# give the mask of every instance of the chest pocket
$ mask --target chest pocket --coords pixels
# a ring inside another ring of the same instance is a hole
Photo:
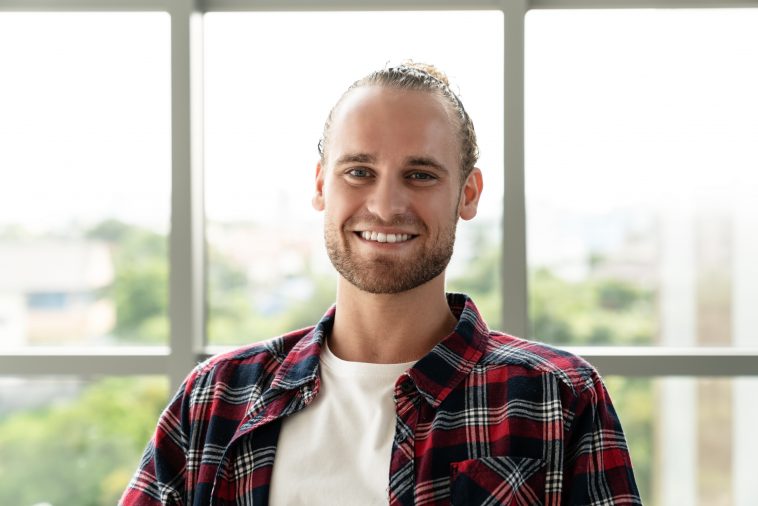
[[[473,506],[478,505],[506,505],[533,506],[542,505],[545,492],[545,482],[544,461],[539,459],[515,457],[487,457],[451,463],[451,482],[450,497],[452,506],[461,505]]]

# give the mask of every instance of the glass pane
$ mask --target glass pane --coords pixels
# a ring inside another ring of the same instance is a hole
[[[755,148],[758,127],[758,10],[617,10],[535,11],[528,14],[526,28],[526,168],[531,336],[554,343],[695,346],[757,346],[758,337],[758,269],[754,260],[758,252],[758,152]]]
[[[438,65],[460,89],[461,97],[477,128],[485,183],[480,215],[470,222],[460,223],[456,253],[448,271],[449,289],[471,292],[491,325],[499,326],[498,267],[502,189],[503,19],[499,12],[211,13],[205,16],[206,215],[209,252],[209,341],[213,344],[230,344],[266,338],[288,330],[314,324],[333,301],[336,278],[323,246],[321,215],[310,207],[318,152],[316,148],[328,111],[352,82],[375,69],[410,58]]]
[[[0,165],[4,177],[0,189],[0,348],[39,345],[112,345],[128,342],[167,342],[167,239],[170,198],[170,24],[166,13],[0,13]]]
[[[643,501],[646,506],[719,505],[747,506],[755,503],[754,478],[754,457],[758,449],[758,434],[754,429],[758,409],[753,401],[758,395],[758,379],[663,378],[647,379],[607,377],[606,383],[625,431]]]
[[[159,377],[109,378],[92,381],[62,378],[26,379],[5,377],[0,380],[0,505],[34,505],[77,506],[89,504],[115,504],[137,468],[142,453],[155,428],[156,420],[168,401],[168,381]]]

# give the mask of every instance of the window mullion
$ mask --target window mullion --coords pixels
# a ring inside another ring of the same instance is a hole
[[[50,12],[106,12],[110,11],[127,12],[166,11],[170,6],[170,0],[68,0],[64,2],[60,0],[3,0],[0,11],[18,11],[31,12],[35,11]]]
[[[503,7],[504,21],[504,169],[504,202],[502,223],[501,290],[502,311],[502,327],[507,332],[520,337],[528,337],[526,233],[524,170],[524,20],[527,9],[527,0],[506,2]]]
[[[171,324],[170,347],[168,370],[172,388],[176,389],[195,364],[197,355],[203,344],[205,316],[204,263],[204,217],[202,175],[202,22],[200,8],[196,0],[173,2],[171,9],[172,97],[172,187],[170,249],[169,311]]]
[[[45,347],[26,348],[15,351],[5,350],[0,357],[0,370],[3,376],[20,376],[25,377],[48,376],[141,375],[165,375],[169,355],[168,348],[164,346],[151,346],[147,347],[114,347],[105,349]]]

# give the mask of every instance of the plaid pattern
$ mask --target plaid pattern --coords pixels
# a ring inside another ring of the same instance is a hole
[[[464,295],[449,294],[448,301],[459,322],[454,331],[397,381],[395,391],[397,419],[389,473],[388,502],[392,505],[641,505],[622,429],[600,377],[588,363],[564,351],[488,330],[472,301]],[[307,407],[319,392],[319,353],[333,323],[334,306],[315,327],[298,331],[209,359],[195,368],[163,414],[138,470],[121,500],[122,505],[266,505],[282,418]]]

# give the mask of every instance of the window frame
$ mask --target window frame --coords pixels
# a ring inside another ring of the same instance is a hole
[[[3,351],[0,355],[0,370],[4,376],[81,375],[163,375],[169,377],[172,390],[176,390],[191,369],[200,361],[225,348],[208,347],[204,328],[207,316],[205,237],[203,190],[202,15],[208,12],[254,11],[331,11],[500,10],[504,16],[504,169],[501,272],[501,315],[509,333],[526,337],[528,326],[528,304],[524,159],[524,37],[526,13],[535,9],[576,9],[665,8],[669,9],[758,8],[758,0],[419,0],[410,3],[403,0],[5,0],[0,6],[0,11],[93,12],[121,11],[126,12],[165,11],[171,16],[171,83],[172,169],[171,224],[169,238],[169,307],[170,337],[168,346],[98,349],[46,347]],[[758,376],[758,348],[730,348],[610,347],[566,347],[594,364],[603,375],[666,377],[671,376]]]

